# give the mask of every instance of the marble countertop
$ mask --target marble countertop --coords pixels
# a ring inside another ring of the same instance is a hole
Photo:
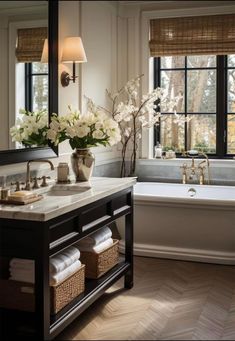
[[[40,188],[39,190],[35,190],[35,193],[42,194],[44,199],[27,205],[10,205],[0,204],[0,218],[14,219],[38,221],[46,221],[91,203],[129,187],[136,183],[136,178],[116,178],[94,177],[89,182],[79,183],[68,185],[62,185],[63,190],[69,187],[68,191],[62,192],[58,189],[58,192],[51,191],[52,186],[56,186],[55,184],[51,184],[46,188]]]

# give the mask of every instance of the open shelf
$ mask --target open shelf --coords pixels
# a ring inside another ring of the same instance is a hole
[[[31,340],[35,339],[36,334],[35,333],[35,322],[34,313],[16,310],[9,310],[4,308],[0,308],[0,336],[2,340],[8,340],[13,338],[16,339],[23,339],[23,337]]]
[[[85,291],[62,309],[60,312],[55,315],[51,315],[50,328],[50,335],[53,339],[56,336],[77,317],[86,309],[98,298],[111,286],[129,270],[130,264],[124,261],[124,257],[120,257],[120,262],[99,279],[86,279]],[[12,336],[17,337],[24,335],[27,337],[31,337],[35,336],[34,321],[34,313],[16,310],[10,310],[2,308],[0,312],[1,321],[2,325],[6,325],[6,330],[2,328],[2,338],[6,333],[9,337],[9,330],[7,320],[11,319],[14,323],[16,328],[11,330]]]
[[[50,328],[50,334],[53,338],[57,335],[87,308],[99,297],[113,284],[127,272],[130,268],[130,264],[122,260],[119,263],[100,278],[95,280],[86,280],[85,291],[71,302],[71,303],[65,306],[60,312],[55,315],[51,315]]]

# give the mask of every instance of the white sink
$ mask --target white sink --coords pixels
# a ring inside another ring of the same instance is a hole
[[[35,191],[39,194],[42,194],[46,196],[55,196],[60,197],[77,195],[89,190],[91,187],[91,185],[90,184],[86,182],[87,183],[75,184],[54,184],[54,185],[43,188],[41,188]]]
[[[81,191],[77,192],[79,191],[63,190],[58,190],[52,189],[48,191],[44,194],[47,196],[61,196],[59,197],[65,196],[69,196],[76,195],[80,193],[81,193]]]

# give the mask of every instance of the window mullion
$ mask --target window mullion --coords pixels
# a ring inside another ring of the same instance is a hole
[[[217,112],[216,119],[216,153],[218,157],[223,157],[226,153],[226,98],[226,88],[225,65],[225,56],[217,56],[217,87],[216,92],[217,90],[216,101],[216,114]]]
[[[31,77],[32,71],[32,64],[30,63],[25,63],[25,109],[28,111],[32,111],[32,75]]]
[[[185,112],[184,116],[187,117],[187,96],[188,98],[187,93],[187,56],[185,56],[185,76],[184,74],[185,82],[185,101],[184,106]],[[185,134],[184,133],[185,137],[185,151],[187,151],[188,147],[188,137],[187,135],[188,131],[187,133],[188,128],[186,120],[184,124]]]
[[[155,57],[154,60],[154,88],[160,87],[161,86],[160,77],[160,57]],[[160,140],[160,128],[161,130],[160,124],[158,125],[154,125],[154,148]],[[155,153],[155,150],[152,152]]]

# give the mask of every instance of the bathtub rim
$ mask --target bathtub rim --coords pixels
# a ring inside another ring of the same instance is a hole
[[[180,198],[168,196],[148,194],[135,194],[135,186],[139,184],[158,185],[169,185],[173,187],[188,186],[194,188],[201,188],[203,185],[203,188],[217,188],[221,189],[232,188],[235,190],[235,186],[221,186],[215,185],[181,184],[170,183],[156,182],[137,182],[134,186],[134,193],[133,191],[134,202],[142,203],[146,202],[151,203],[157,203],[180,204],[184,204],[193,206],[204,205],[223,209],[227,207],[231,209],[231,208],[235,208],[235,198],[233,199],[200,198],[194,197]]]

